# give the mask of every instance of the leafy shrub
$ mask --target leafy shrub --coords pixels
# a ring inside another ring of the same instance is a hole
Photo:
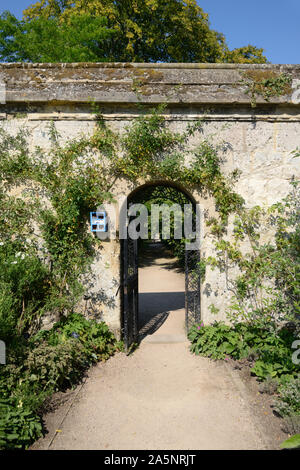
[[[78,382],[82,372],[89,362],[85,356],[82,346],[75,340],[70,339],[64,343],[58,344],[55,346],[50,345],[46,342],[42,342],[36,347],[30,351],[24,363],[24,368],[26,371],[26,379],[32,391],[36,389],[43,391],[46,390],[52,390],[54,391],[61,390]]]
[[[291,435],[296,433],[300,433],[300,414],[294,414],[296,415],[285,416],[283,419],[283,424],[282,428],[284,432]]]
[[[229,320],[234,324],[243,321],[250,322],[264,329],[275,330],[288,320],[299,324],[300,312],[300,223],[300,186],[299,181],[292,180],[290,192],[286,198],[267,209],[257,206],[239,211],[234,220],[232,237],[230,241],[219,238],[215,241],[216,255],[208,258],[207,262],[213,269],[217,267],[226,274],[227,283],[233,293],[231,304],[226,313]],[[271,235],[274,234],[273,239],[269,241]]]
[[[0,449],[19,449],[26,448],[30,443],[39,438],[42,434],[42,426],[40,417],[28,409],[21,407],[15,407],[15,404],[10,402],[9,400],[0,400]]]
[[[173,132],[162,115],[164,105],[145,116],[141,116],[120,137],[107,128],[97,112],[96,126],[92,135],[83,135],[63,143],[53,123],[49,129],[49,147],[45,149],[29,145],[30,130],[23,129],[12,135],[0,128],[0,335],[7,343],[7,365],[1,369],[0,390],[7,402],[0,423],[3,427],[7,426],[5,415],[10,407],[14,407],[16,414],[13,420],[32,420],[47,395],[79,381],[85,367],[98,360],[108,358],[118,347],[113,336],[105,325],[87,321],[71,313],[86,288],[82,281],[88,273],[100,242],[87,229],[88,212],[103,203],[112,201],[111,185],[124,177],[135,183],[141,176],[147,181],[154,179],[180,183],[190,188],[198,188],[202,195],[213,195],[221,218],[224,223],[229,213],[242,204],[242,198],[233,191],[231,186],[232,178],[222,175],[219,151],[224,145],[214,147],[206,140],[195,149],[190,149],[189,138],[201,130],[202,122],[196,122],[181,133]],[[46,312],[51,312],[61,321],[49,332],[41,332],[26,342],[24,335],[34,335],[36,322]],[[20,433],[16,423],[16,432],[10,431],[11,439],[0,445],[27,445],[26,440],[11,437]],[[23,188],[22,197],[15,196],[17,189]],[[190,164],[183,163],[188,155]]]
[[[221,322],[206,326],[202,324],[193,326],[190,331],[188,337],[192,343],[191,350],[194,353],[209,357],[213,359],[225,359],[226,356],[230,356],[239,359],[246,356],[248,352],[248,348],[240,334],[229,326],[228,326]]]
[[[7,242],[0,245],[0,265],[2,269],[0,271],[0,338],[8,344],[15,337],[19,335],[29,328],[33,328],[40,315],[40,310],[46,305],[50,280],[51,276],[49,270],[36,255],[30,254],[25,251],[17,251],[17,245]]]
[[[87,320],[82,315],[73,313],[59,322],[49,331],[41,331],[27,341],[23,339],[19,344],[11,344],[8,349],[7,366],[2,366],[0,378],[0,394],[2,398],[0,404],[0,448],[25,448],[36,439],[42,435],[41,414],[44,400],[56,391],[61,391],[80,382],[85,370],[92,364],[100,360],[106,360],[117,351],[121,349],[121,343],[118,343],[106,324]]]
[[[279,397],[276,401],[274,407],[277,412],[283,417],[296,415],[300,415],[300,375],[294,379],[289,381],[281,386],[279,390]]]
[[[87,360],[93,362],[96,360],[105,360],[108,358],[115,352],[117,343],[113,334],[104,322],[98,323],[94,320],[88,320],[80,314],[73,313],[68,316],[63,318],[57,323],[53,327],[50,331],[42,331],[35,335],[32,340],[34,343],[43,339],[47,341],[47,343],[53,346],[57,346],[75,338],[79,344]],[[120,344],[117,345],[119,348]]]
[[[254,364],[251,370],[260,380],[264,380],[274,378],[284,381],[288,378],[296,377],[300,367],[292,362],[292,344],[295,339],[294,333],[286,328],[282,328],[276,333],[260,328],[248,323],[239,323],[234,326],[228,326],[221,322],[216,322],[212,325],[205,326],[202,324],[193,326],[190,331],[188,336],[191,343],[191,352],[215,359],[224,359],[228,356],[234,359],[242,359],[251,356]]]
[[[260,383],[259,390],[262,394],[263,393],[271,395],[274,395],[278,390],[279,385],[278,380],[271,377],[267,377],[265,381]]]

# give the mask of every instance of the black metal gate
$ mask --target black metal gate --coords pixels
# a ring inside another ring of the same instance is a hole
[[[122,335],[126,351],[129,352],[134,344],[139,342],[138,307],[138,241],[131,238],[128,233],[128,224],[126,224],[126,232],[127,238],[122,240],[122,249],[121,253],[122,259],[122,272],[121,276],[122,294]],[[201,292],[200,288],[201,284],[200,253],[200,248],[192,250],[185,250],[185,314],[186,334],[193,325],[199,323],[201,319]],[[193,219],[194,231],[196,226],[196,218],[194,213]]]
[[[122,308],[123,314],[123,338],[126,351],[129,352],[133,344],[138,343],[139,334],[138,325],[138,244],[137,240],[133,240],[130,237],[122,242],[123,274],[122,272],[123,302]],[[200,282],[201,278],[200,273],[200,250],[186,250],[185,255],[185,320],[187,333],[193,325],[199,323],[201,319],[201,299]]]
[[[137,240],[132,240],[131,237],[123,240],[122,246],[123,246],[122,254],[123,262],[122,284],[123,290],[123,323],[123,338],[126,351],[128,352],[131,346],[138,341],[138,245]]]
[[[186,314],[185,319],[186,327],[186,331],[188,334],[189,329],[195,324],[200,322],[201,318],[201,302],[200,279],[200,250],[186,250],[185,253],[185,306]]]

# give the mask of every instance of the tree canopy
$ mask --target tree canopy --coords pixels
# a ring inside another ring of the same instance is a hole
[[[266,58],[263,54],[263,50],[251,45],[230,50],[227,45],[224,35],[211,29],[208,16],[197,4],[196,0],[46,0],[42,0],[25,9],[22,20],[17,20],[10,12],[4,12],[0,17],[0,60],[5,61],[66,62],[101,61],[140,62],[207,62],[266,63]]]
[[[43,18],[37,18],[31,21],[20,22],[13,16],[9,12],[5,12],[0,19],[0,54],[1,60],[10,61],[51,62],[81,62],[105,60],[105,51],[107,42],[114,32],[107,27],[105,18],[101,17],[91,17],[88,15],[71,16],[68,23],[64,22],[60,24],[58,19],[53,17],[47,19]]]

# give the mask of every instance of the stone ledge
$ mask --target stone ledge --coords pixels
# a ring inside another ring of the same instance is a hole
[[[1,63],[0,68],[0,81],[5,82],[6,92],[6,103],[1,106],[11,103],[50,103],[54,104],[85,103],[92,101],[103,104],[108,103],[143,103],[154,104],[166,102],[171,105],[178,104],[184,105],[191,104],[241,104],[250,105],[251,97],[246,93],[247,87],[244,82],[244,71],[271,71],[289,73],[293,81],[294,92],[300,84],[300,65],[240,64],[164,64],[120,63],[44,64],[14,63]],[[287,104],[291,106],[300,106],[299,102],[292,99],[291,93],[284,96],[271,98],[267,103],[261,95],[257,97],[257,104]]]
[[[71,68],[72,69],[97,68],[123,68],[127,69],[136,68],[167,69],[233,69],[239,70],[242,69],[257,69],[296,70],[296,69],[300,70],[300,64],[246,64],[224,63],[134,63],[112,62],[93,62],[71,63],[35,63],[15,62],[11,63],[7,62],[8,63],[0,63],[0,69],[13,68],[34,69],[38,68],[45,69]]]
[[[215,114],[209,115],[201,114],[163,114],[166,121],[192,121],[199,120],[202,116],[205,121],[211,121],[250,122],[256,121],[279,122],[300,122],[300,114],[291,115],[289,114],[242,114]],[[28,113],[24,118],[30,121],[96,121],[96,116],[90,113],[58,113],[54,112],[52,113]],[[121,121],[134,120],[141,115],[135,113],[125,114],[106,114],[102,114],[104,120],[111,121]],[[0,119],[6,119],[6,114],[0,115]]]

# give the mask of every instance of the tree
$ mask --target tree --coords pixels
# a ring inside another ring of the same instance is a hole
[[[12,55],[18,60],[43,61],[96,61],[145,62],[230,62],[263,63],[267,61],[263,54],[263,50],[252,46],[243,47],[230,51],[226,43],[224,35],[211,29],[207,15],[197,4],[195,0],[41,0],[25,10],[23,20],[19,21],[7,13],[1,16],[0,24],[1,58],[5,60]],[[54,44],[57,39],[61,47],[55,48]],[[52,47],[47,51],[49,39]],[[43,52],[39,60],[40,48]],[[71,47],[71,52],[64,50]]]
[[[108,40],[113,35],[113,31],[107,27],[105,18],[101,17],[91,17],[88,15],[71,15],[68,22],[60,22],[58,18],[52,17],[47,19],[43,17],[37,18],[30,21],[19,21],[7,11],[0,18],[0,54],[1,60],[10,61],[51,62],[66,62],[103,61],[107,60],[105,56],[105,51]]]

